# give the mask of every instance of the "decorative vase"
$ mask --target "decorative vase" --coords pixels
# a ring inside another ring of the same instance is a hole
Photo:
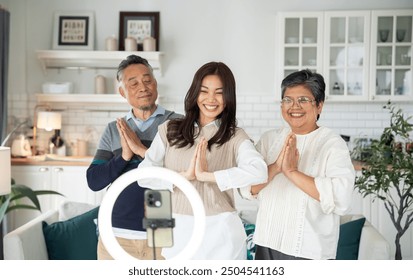
[[[381,42],[386,42],[388,40],[389,30],[379,30],[379,33]]]

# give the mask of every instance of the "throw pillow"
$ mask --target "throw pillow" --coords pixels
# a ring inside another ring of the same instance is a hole
[[[97,218],[99,207],[97,207],[85,213],[65,221],[57,222],[49,225],[45,222],[43,222],[43,231],[50,260],[97,260],[97,246],[98,238],[96,232],[96,225],[94,221]]]
[[[253,241],[253,237],[255,230],[255,225],[253,224],[245,224],[244,222],[244,227],[247,237],[247,260],[254,260],[256,250],[256,246],[254,242]]]
[[[358,258],[359,245],[360,241],[361,233],[363,227],[366,219],[362,218],[357,220],[351,221],[340,225],[340,229],[336,259],[339,260],[357,260]]]

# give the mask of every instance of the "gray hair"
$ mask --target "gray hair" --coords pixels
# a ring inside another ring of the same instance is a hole
[[[295,72],[294,72],[285,77],[281,84],[282,96],[283,99],[284,95],[287,88],[295,87],[296,86],[301,85],[309,89],[312,93],[316,102],[317,106],[322,102],[324,102],[325,98],[325,84],[324,79],[322,75],[307,69]]]
[[[148,62],[146,59],[136,55],[129,55],[128,57],[119,64],[117,72],[117,78],[118,82],[122,82],[123,74],[124,70],[129,66],[135,64],[142,64],[146,66],[150,71],[151,75],[153,75],[153,71],[152,67]]]

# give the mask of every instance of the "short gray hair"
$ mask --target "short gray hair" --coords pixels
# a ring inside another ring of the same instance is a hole
[[[128,57],[119,64],[117,72],[117,78],[118,82],[121,82],[122,80],[124,70],[129,66],[135,64],[142,64],[146,66],[150,71],[153,76],[153,71],[152,67],[148,62],[146,59],[136,55],[129,55]]]

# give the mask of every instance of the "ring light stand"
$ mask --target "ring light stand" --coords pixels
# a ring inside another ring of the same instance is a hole
[[[198,193],[191,183],[182,176],[174,171],[160,167],[146,167],[141,169],[134,169],[123,174],[113,182],[105,195],[100,207],[98,218],[99,230],[102,241],[108,251],[115,260],[136,260],[138,259],[128,254],[118,243],[113,233],[111,219],[113,206],[117,198],[124,189],[132,183],[141,179],[160,178],[169,182],[173,183],[176,187],[180,188],[187,197],[192,207],[194,216],[194,226],[191,238],[182,251],[174,257],[167,260],[186,260],[191,258],[199,247],[203,239],[205,227],[205,210],[201,199]]]

